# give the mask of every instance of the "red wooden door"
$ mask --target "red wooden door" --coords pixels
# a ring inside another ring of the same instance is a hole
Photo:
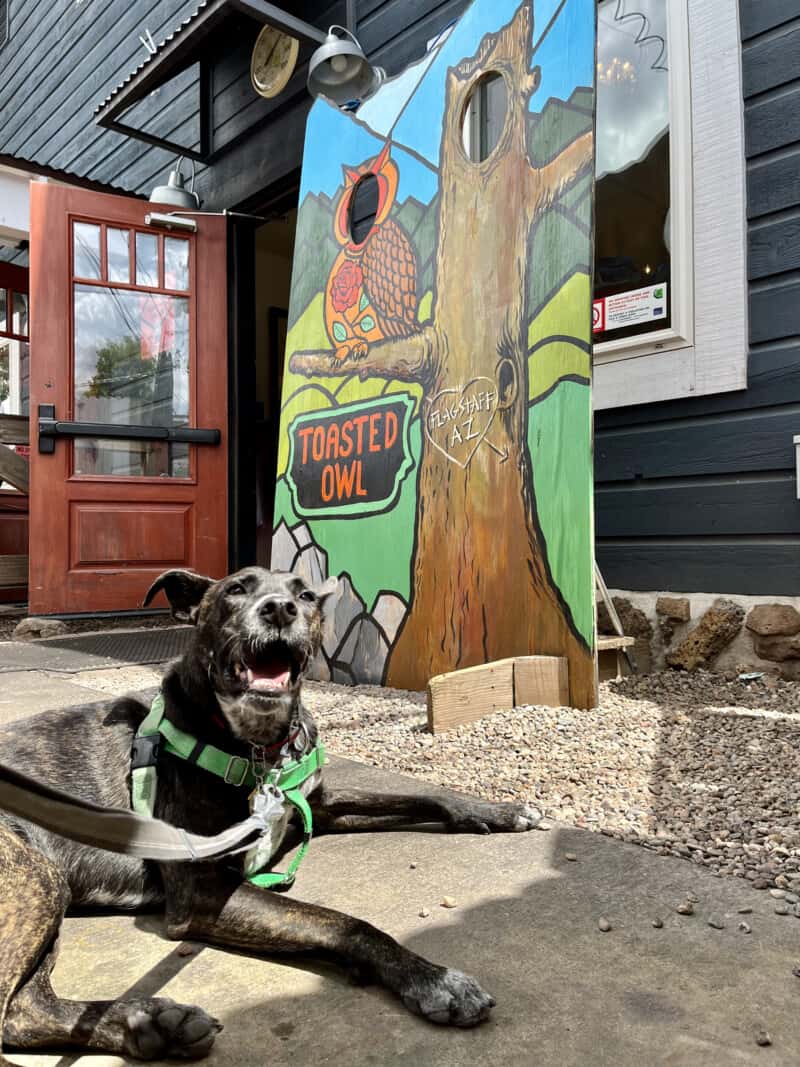
[[[227,567],[227,392],[226,225],[223,216],[197,216],[195,233],[146,223],[146,216],[159,208],[140,200],[36,183],[31,188],[31,461],[29,610],[41,614],[137,609],[150,582],[167,567],[184,567],[222,577]]]

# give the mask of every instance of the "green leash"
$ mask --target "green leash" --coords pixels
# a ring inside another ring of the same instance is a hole
[[[264,810],[272,809],[276,818],[282,814],[284,798],[298,811],[303,827],[303,840],[296,854],[285,872],[262,871],[249,874],[246,881],[261,888],[286,889],[293,884],[297,870],[308,849],[312,834],[312,815],[310,807],[301,789],[304,782],[323,767],[326,753],[320,743],[298,760],[288,760],[268,771],[261,771],[262,764],[256,760],[230,754],[211,745],[200,742],[193,736],[179,729],[165,717],[163,696],[160,691],[154,699],[149,713],[140,726],[134,741],[132,759],[132,807],[135,812],[153,817],[157,790],[157,759],[159,749],[197,765],[233,786],[257,790],[256,811],[262,794],[267,801]]]

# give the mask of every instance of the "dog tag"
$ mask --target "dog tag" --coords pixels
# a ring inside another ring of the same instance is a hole
[[[277,825],[285,814],[284,796],[280,789],[271,785],[263,785],[252,792],[250,799],[251,813],[263,822],[263,830],[255,846],[248,851],[245,857],[244,872],[248,877],[259,872],[268,866],[281,838]]]

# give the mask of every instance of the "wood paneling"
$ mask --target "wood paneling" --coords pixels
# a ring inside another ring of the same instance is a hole
[[[70,507],[70,567],[93,566],[133,566],[145,564],[149,567],[193,566],[193,508],[191,504],[172,504],[144,503],[130,499],[124,502],[105,501],[101,503],[73,502]],[[130,489],[130,496],[135,497],[135,489]]]
[[[797,217],[784,218],[750,229],[748,245],[748,273],[751,280],[759,279],[787,271],[800,269],[800,213]]]
[[[740,13],[743,39],[746,40],[800,16],[797,0],[740,0]]]
[[[785,32],[757,41],[744,48],[742,66],[744,99],[777,87],[795,79],[800,69],[800,26],[792,24]],[[800,16],[800,6],[796,12]]]
[[[800,281],[776,279],[775,283],[770,285],[760,284],[758,288],[751,287],[750,298],[750,343],[773,341],[800,335]]]
[[[795,145],[779,154],[762,160],[758,158],[747,166],[747,192],[748,218],[755,218],[796,206],[800,203],[800,146]]]
[[[800,139],[800,87],[792,88],[763,100],[758,100],[745,106],[745,137],[746,155],[750,157],[792,144]]]

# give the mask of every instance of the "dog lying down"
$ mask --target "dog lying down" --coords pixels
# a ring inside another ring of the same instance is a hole
[[[313,760],[318,728],[300,700],[303,677],[320,644],[324,602],[336,590],[336,578],[313,590],[298,575],[248,568],[219,581],[176,569],[162,574],[147,593],[146,605],[163,589],[176,618],[196,624],[188,651],[167,669],[162,683],[164,736],[138,741],[135,763],[151,776],[145,792],[155,817],[195,835],[213,836],[248,818],[250,795],[268,772],[287,760],[306,761],[307,776],[295,791],[301,799],[286,805],[258,849],[218,862],[156,863],[79,844],[0,811],[0,1034],[5,1048],[79,1048],[147,1059],[206,1056],[221,1026],[202,1010],[163,999],[81,1002],[57,998],[50,983],[60,925],[67,907],[163,908],[167,938],[196,940],[258,954],[305,954],[333,960],[360,979],[378,982],[396,994],[409,1009],[435,1023],[471,1027],[487,1019],[495,1000],[471,977],[418,956],[366,922],[259,887],[281,876],[252,874],[279,848],[291,816],[302,815],[306,796],[315,833],[388,828],[403,824],[440,822],[456,833],[526,832],[537,824],[538,812],[522,805],[492,803],[441,793],[406,795],[328,788]],[[131,808],[132,747],[149,710],[133,698],[45,714],[0,729],[0,762],[59,790],[103,807]]]

